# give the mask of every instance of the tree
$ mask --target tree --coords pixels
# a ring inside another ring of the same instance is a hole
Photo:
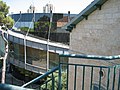
[[[20,27],[20,30],[24,32],[27,32],[29,28],[29,32],[34,32],[34,29],[27,27]]]
[[[35,31],[44,32],[48,32],[49,28],[50,18],[49,17],[44,15],[44,16],[39,19],[38,22],[35,22]]]
[[[14,20],[9,16],[6,15],[9,13],[9,6],[6,5],[8,4],[4,3],[6,2],[0,1],[0,26],[4,25],[3,24],[7,26],[7,28],[11,28],[13,26],[14,22]]]
[[[14,22],[10,16],[7,16],[9,8],[6,4],[5,2],[4,4],[4,2],[0,0],[0,26],[4,25],[8,27],[6,28],[11,28]],[[5,39],[3,35],[2,35],[4,40],[6,43],[6,47],[5,54],[3,60],[2,72],[1,83],[5,83],[5,79],[6,67],[6,61],[8,54],[8,42],[6,38]]]

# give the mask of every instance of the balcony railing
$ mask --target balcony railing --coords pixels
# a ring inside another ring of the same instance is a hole
[[[114,64],[112,62],[115,62],[117,60],[119,63],[120,55],[114,56],[104,56],[86,55],[76,55],[72,54],[70,55],[60,55],[60,57],[78,58],[78,59],[82,58],[94,61],[99,60],[99,62],[103,61],[108,62],[110,60],[112,64],[104,65],[100,65],[88,64],[70,63],[64,63],[64,59],[63,62],[60,58],[59,62],[59,66],[52,69],[43,75],[38,77],[27,83],[22,86],[23,87],[30,87],[30,85],[40,80],[43,80],[44,78],[44,82],[38,87],[36,88],[39,90],[120,90],[120,64]],[[66,67],[66,70],[62,71],[62,68],[63,66]]]

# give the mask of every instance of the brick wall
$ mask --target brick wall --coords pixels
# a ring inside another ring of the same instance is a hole
[[[120,54],[120,0],[109,0],[103,5],[102,6],[101,10],[98,9],[88,16],[88,20],[83,20],[76,25],[76,28],[73,29],[70,36],[70,49],[75,51],[77,52],[70,52],[73,53],[80,52],[79,54],[83,53],[86,54],[103,55],[116,55]],[[70,59],[69,62],[74,63],[90,64],[101,65],[113,65],[112,63],[104,61],[100,62],[102,61],[87,60],[79,59],[80,60],[74,59]],[[69,90],[73,90],[73,83],[72,83],[74,79],[74,70],[73,68],[75,67],[70,67],[71,71],[70,69],[69,86]],[[82,79],[78,78],[77,85],[77,90],[81,90],[81,84]],[[102,85],[106,87],[106,82],[105,84],[106,78],[106,70],[104,70],[104,77],[102,80]],[[89,79],[87,78],[85,81],[85,83],[88,85],[85,86],[85,90],[89,90],[88,88],[89,84],[87,84],[89,82]],[[94,78],[94,81],[97,82],[98,75],[97,74]],[[120,62],[118,59],[116,62],[112,61],[115,63],[119,63]],[[99,71],[97,70],[94,71],[97,73],[99,73]],[[78,72],[81,72],[80,68],[79,70],[78,68]],[[88,74],[86,77],[89,77],[89,72]],[[79,73],[78,76],[81,76]],[[87,68],[86,72],[87,70],[89,71]]]

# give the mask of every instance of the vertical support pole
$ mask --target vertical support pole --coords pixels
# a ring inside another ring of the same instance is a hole
[[[118,84],[118,90],[120,90],[120,66],[119,68],[119,73]]]
[[[54,81],[55,83],[54,77],[54,73],[52,73],[52,90],[56,89],[55,88],[55,84]]]
[[[99,90],[101,90],[101,77],[102,77],[101,73],[99,73]],[[100,66],[100,72],[102,72],[102,68]]]
[[[24,58],[25,68],[26,70],[26,36],[24,36]]]
[[[2,33],[2,36],[5,42],[6,42],[5,55],[3,59],[3,61],[2,74],[1,83],[5,84],[3,83],[5,83],[5,79],[6,69],[6,62],[8,54],[8,39],[7,41],[8,37],[8,29],[7,31],[7,40],[4,36],[4,33]]]
[[[6,63],[8,52],[8,45],[6,45],[6,51],[5,55],[3,59],[3,63],[2,72],[2,78],[1,83],[5,84],[3,83],[5,83],[5,79],[6,69]]]
[[[59,57],[59,76],[58,74],[59,79],[58,86],[58,90],[61,90],[61,66],[60,59],[60,55]]]
[[[90,90],[92,90],[92,86],[93,78],[93,67],[91,67],[91,79],[90,86]]]
[[[113,78],[113,83],[112,90],[114,90],[115,85],[115,81],[116,73],[116,66],[114,67]]]
[[[47,90],[47,82],[45,82],[45,90]]]
[[[52,24],[52,10],[50,13],[50,22],[48,34],[47,45],[47,72],[49,69],[49,44],[50,32]]]
[[[35,11],[33,9],[33,21],[32,19],[33,24],[33,28],[35,31]]]
[[[49,38],[47,41],[47,72],[49,69]]]
[[[66,90],[68,90],[68,85],[69,73],[69,65],[67,63],[67,79],[66,83],[67,81],[66,86]]]
[[[109,90],[109,86],[110,76],[110,68],[108,68],[108,72],[107,79],[107,90]]]
[[[82,90],[84,90],[84,86],[85,74],[85,66],[83,66],[83,77],[82,86]]]
[[[77,72],[77,65],[75,65],[75,71],[74,82],[74,90],[76,90],[76,84]]]
[[[26,38],[28,34],[32,24],[31,22],[29,29],[27,31],[26,35],[24,37],[24,56],[25,68],[26,70],[26,65],[27,61],[26,57],[27,59],[26,54],[26,47],[27,43],[26,42]],[[32,21],[34,24],[35,20],[35,14],[33,9],[33,17]]]

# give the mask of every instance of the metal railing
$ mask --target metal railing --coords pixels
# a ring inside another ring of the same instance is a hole
[[[111,59],[114,63],[118,58],[118,60],[120,59],[120,55],[114,56],[104,56],[86,55],[80,55],[71,54],[67,55],[61,55],[59,56],[62,57],[77,58],[78,62],[74,61],[74,59],[71,60],[74,62],[69,61],[69,63],[62,61],[60,57],[60,61],[59,59],[59,66],[53,69],[52,69],[43,75],[38,77],[27,83],[22,86],[22,87],[26,87],[40,80],[42,80],[44,79],[43,83],[39,86],[39,90],[120,90],[120,63],[112,65],[113,64],[101,65],[100,66],[100,62],[103,61],[111,61]],[[92,64],[92,62],[90,63],[81,64],[80,61],[83,59],[88,60],[89,62],[89,59],[93,61],[99,60],[98,63]],[[62,71],[62,66],[66,66],[66,70]],[[81,57],[82,59],[80,59]],[[79,58],[80,60],[78,60]]]
[[[55,72],[59,70],[59,67],[56,67],[51,70],[45,73],[45,74],[38,77],[23,85],[22,87],[26,87],[30,85],[31,84],[35,83],[41,80],[43,80],[43,82],[38,88],[41,90],[42,89],[43,90],[47,90],[49,82],[50,84],[52,80],[52,88],[56,87],[55,86],[54,79],[55,81],[54,73],[57,73]],[[54,89],[53,88],[53,90],[54,90]]]

